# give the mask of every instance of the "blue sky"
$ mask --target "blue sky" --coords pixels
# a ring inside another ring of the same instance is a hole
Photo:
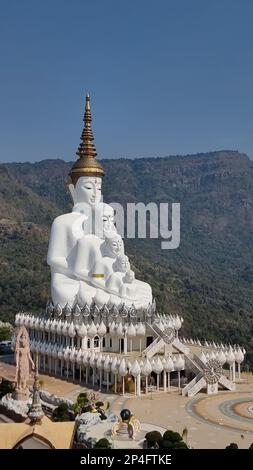
[[[97,149],[101,158],[162,156],[225,149],[237,149],[253,155],[253,2],[249,0],[159,0],[155,1],[143,0],[50,0],[0,0],[0,161],[37,161],[46,158],[62,158],[69,161],[74,159],[81,131],[84,94],[90,91],[93,116],[93,127]]]

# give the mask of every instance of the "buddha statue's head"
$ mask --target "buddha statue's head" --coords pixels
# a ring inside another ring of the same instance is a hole
[[[135,275],[134,270],[133,272],[130,268],[126,273],[124,277],[124,282],[127,283],[133,283],[135,279]]]
[[[116,262],[116,270],[121,272],[128,273],[126,272],[130,270],[130,264],[129,259],[126,255],[122,254],[121,254],[117,256]]]
[[[110,235],[108,234],[113,233],[117,232],[116,231],[116,228],[114,224],[114,210],[109,204],[103,203],[103,215],[102,213],[103,229],[104,237],[105,239],[108,235],[108,239]]]
[[[84,203],[94,206],[101,201],[101,189],[102,179],[101,177],[87,176],[79,177],[75,185],[72,183],[69,184],[68,187],[75,205],[77,204]]]
[[[124,254],[124,244],[122,238],[119,234],[115,233],[109,233],[110,236],[106,236],[105,239],[106,248],[108,255],[114,258],[117,258],[120,254]]]

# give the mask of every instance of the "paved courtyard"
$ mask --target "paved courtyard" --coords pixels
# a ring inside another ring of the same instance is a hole
[[[220,392],[216,395],[208,396],[202,393],[192,399],[182,396],[176,388],[172,388],[169,392],[152,393],[138,397],[129,394],[124,396],[114,395],[113,393],[105,394],[101,393],[101,398],[110,402],[110,410],[118,415],[123,408],[129,408],[141,422],[145,423],[145,428],[151,430],[153,425],[167,429],[171,429],[180,433],[186,428],[188,432],[187,442],[194,448],[225,448],[230,442],[236,442],[240,448],[248,448],[253,441],[253,375],[246,375],[243,383],[237,384],[237,392]],[[40,374],[44,389],[51,393],[74,400],[81,390],[86,389],[78,384]],[[14,366],[0,361],[0,376],[13,380],[15,373]],[[102,427],[99,434],[103,434]]]

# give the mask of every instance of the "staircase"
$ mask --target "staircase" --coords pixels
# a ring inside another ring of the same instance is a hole
[[[156,354],[163,348],[165,344],[162,338],[157,337],[144,351],[143,349],[142,355],[148,358],[150,358],[154,356]]]

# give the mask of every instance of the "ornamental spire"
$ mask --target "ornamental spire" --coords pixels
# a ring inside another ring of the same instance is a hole
[[[76,183],[79,177],[86,176],[100,177],[104,176],[104,171],[102,165],[96,159],[97,154],[95,146],[93,142],[94,140],[93,134],[91,126],[92,119],[90,107],[90,97],[88,93],[86,96],[85,111],[83,120],[84,122],[84,127],[81,136],[81,142],[76,153],[79,157],[73,166],[69,174],[73,184],[77,184]]]
[[[95,146],[93,142],[94,140],[91,124],[92,120],[90,106],[90,97],[87,93],[86,98],[85,111],[83,120],[84,122],[84,126],[81,137],[81,142],[78,149],[76,153],[80,158],[82,157],[91,158],[95,158],[97,154]]]

